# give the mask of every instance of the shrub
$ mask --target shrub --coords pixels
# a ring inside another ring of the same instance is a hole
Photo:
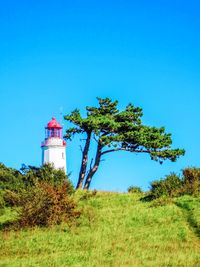
[[[15,224],[19,227],[45,226],[49,226],[62,223],[60,222],[70,222],[79,217],[80,215],[80,210],[77,210],[77,206],[73,198],[66,193],[67,187],[67,183],[65,182],[57,186],[49,184],[45,182],[37,182],[34,186],[29,188],[29,190],[22,190],[20,194],[20,203],[21,209],[19,209],[19,220]]]
[[[156,181],[152,181],[150,191],[142,200],[146,201],[150,201],[154,199],[157,199],[161,197],[175,197],[186,194],[195,195],[199,195],[200,193],[200,168],[187,168],[183,170],[183,175],[181,178],[174,173],[172,173],[168,175],[163,179]],[[161,200],[161,202],[163,201],[165,200]]]
[[[19,206],[19,196],[24,192],[28,191],[38,183],[43,182],[41,183],[46,183],[53,186],[57,186],[61,185],[65,183],[66,194],[70,195],[75,191],[70,181],[63,171],[55,169],[50,165],[45,165],[39,168],[31,166],[27,167],[23,167],[20,172],[12,168],[8,168],[4,165],[0,163],[0,186],[2,190],[4,203],[7,206]]]
[[[169,197],[165,195],[163,196],[162,196],[158,198],[153,200],[151,203],[150,207],[159,207],[167,205],[174,203],[172,198]]]
[[[83,201],[81,200],[87,200],[92,198],[96,196],[97,194],[97,190],[95,189],[93,190],[83,190],[79,191],[80,196],[79,199],[79,200]]]
[[[156,198],[158,198],[162,196],[166,196],[173,197],[181,195],[183,188],[183,183],[180,177],[175,174],[176,173],[172,173],[169,175],[167,175],[165,179],[162,179],[157,181],[153,181],[151,184],[150,196],[155,199]]]
[[[187,168],[183,170],[183,187],[184,193],[189,194],[194,194],[192,195],[200,194],[200,168]]]
[[[4,209],[5,206],[4,193],[1,189],[0,194],[0,210]]]
[[[134,186],[130,186],[128,189],[128,193],[142,193],[142,189],[140,187]]]
[[[62,184],[64,181],[66,184],[66,191],[68,194],[72,194],[74,191],[74,189],[68,177],[64,172],[64,171],[59,169],[55,169],[51,164],[46,164],[38,168],[33,166],[29,166],[25,168],[21,169],[23,174],[24,180],[24,182],[27,186],[34,185],[35,181],[44,182],[48,183],[49,184],[54,185],[56,186]]]
[[[23,187],[24,187],[23,178],[22,174],[17,170],[15,169],[6,167],[4,164],[0,163],[0,186],[1,190],[6,190],[17,191]]]
[[[10,207],[19,206],[20,204],[20,194],[19,192],[25,189],[21,189],[21,190],[17,192],[9,190],[4,190],[3,199],[4,197],[5,206]]]

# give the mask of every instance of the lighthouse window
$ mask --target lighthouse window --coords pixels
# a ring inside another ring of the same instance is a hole
[[[62,159],[64,159],[64,153],[62,153]]]

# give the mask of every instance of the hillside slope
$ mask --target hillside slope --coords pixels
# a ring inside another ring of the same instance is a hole
[[[80,205],[84,208],[87,215],[82,216],[78,226],[73,226],[69,229],[66,224],[49,229],[39,228],[29,230],[5,232],[1,232],[1,251],[0,249],[1,262],[0,266],[26,267],[70,266],[96,267],[111,266],[115,267],[126,266],[160,266],[185,267],[200,266],[200,199],[195,199],[191,197],[183,197],[176,200],[176,203],[164,206],[152,207],[152,204],[139,201],[140,195],[105,193],[98,193],[94,196],[88,197],[83,195],[79,192],[76,197],[81,198]],[[5,215],[1,218],[1,222],[5,219]]]

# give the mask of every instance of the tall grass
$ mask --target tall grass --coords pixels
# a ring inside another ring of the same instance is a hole
[[[180,203],[187,202],[187,199],[177,199],[178,203],[172,203],[165,206],[151,207],[150,203],[147,203],[139,201],[141,194],[133,194],[99,193],[85,197],[78,191],[75,197],[79,199],[80,206],[86,211],[79,220],[79,226],[75,225],[70,227],[64,224],[48,228],[36,228],[28,230],[18,231],[2,231],[1,236],[1,247],[0,251],[1,261],[1,266],[26,267],[49,267],[57,266],[96,267],[111,266],[115,267],[134,266],[147,266],[145,267],[158,266],[185,267],[200,266],[200,242],[197,234],[194,230],[188,219],[188,215],[183,207]],[[194,217],[197,224],[199,223],[198,219],[200,215],[197,210],[200,206],[200,199],[195,199],[195,204],[197,208]]]

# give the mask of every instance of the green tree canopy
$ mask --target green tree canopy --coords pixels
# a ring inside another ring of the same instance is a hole
[[[85,134],[86,138],[84,148],[82,151],[82,159],[77,188],[81,188],[88,189],[92,179],[99,167],[102,156],[117,151],[124,151],[138,153],[148,153],[151,159],[163,163],[163,161],[168,159],[174,162],[179,156],[184,155],[185,151],[182,149],[172,149],[171,147],[172,143],[171,134],[167,134],[164,127],[159,128],[143,125],[141,119],[143,115],[142,109],[129,103],[123,111],[118,110],[118,101],[113,101],[108,98],[103,99],[98,97],[98,107],[86,107],[87,114],[84,118],[77,108],[68,115],[64,116],[64,119],[74,124],[74,127],[67,129],[66,132],[65,138],[71,140],[75,134]],[[88,164],[88,158],[92,138],[96,143],[96,153],[90,164]]]

